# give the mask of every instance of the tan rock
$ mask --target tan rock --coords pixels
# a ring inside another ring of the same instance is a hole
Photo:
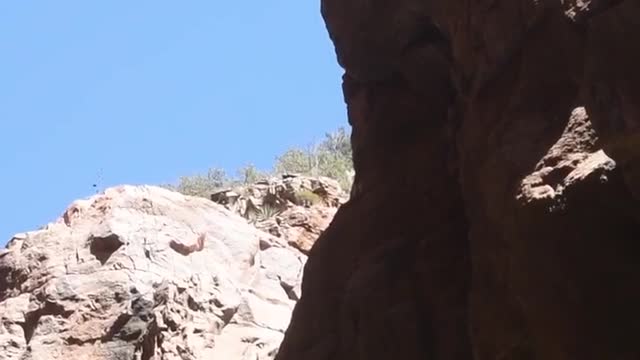
[[[338,208],[347,201],[348,195],[341,188],[338,182],[326,177],[313,177],[294,174],[288,174],[278,178],[264,180],[255,184],[236,189],[226,189],[210,195],[213,201],[246,218],[259,229],[284,240],[305,253],[307,253],[317,238],[330,223]]]
[[[59,220],[40,230],[16,236],[0,255],[0,359],[60,359],[72,357],[79,359],[205,359],[214,358],[237,359],[272,359],[287,326],[293,305],[298,297],[305,255],[284,241],[252,227],[241,217],[206,199],[189,197],[157,187],[145,186],[120,186],[90,198],[74,202]]]

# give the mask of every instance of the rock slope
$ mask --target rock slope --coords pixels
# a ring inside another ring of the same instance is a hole
[[[502,360],[638,359],[640,326],[640,246],[640,66],[640,2],[629,0],[560,1],[556,0],[397,0],[322,0],[321,9],[340,64],[345,70],[342,87],[352,130],[355,182],[351,198],[337,213],[331,224],[311,248],[304,272],[302,299],[298,302],[276,360],[322,359],[339,360],[367,359]]]
[[[291,309],[300,295],[300,280],[306,256],[283,238],[278,238],[249,225],[244,218],[207,199],[189,197],[161,188],[149,186],[119,186],[87,199],[74,202],[59,220],[40,230],[16,235],[0,254],[0,359],[140,359],[144,360],[201,359],[273,359],[289,321]]]

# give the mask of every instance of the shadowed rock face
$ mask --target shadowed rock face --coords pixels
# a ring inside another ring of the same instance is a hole
[[[640,332],[640,153],[640,40],[640,3],[631,1],[437,0],[322,0],[322,12],[340,64],[344,67],[343,89],[352,131],[356,178],[351,200],[340,208],[334,220],[310,250],[300,297],[276,360],[357,359],[638,359],[637,336]]]

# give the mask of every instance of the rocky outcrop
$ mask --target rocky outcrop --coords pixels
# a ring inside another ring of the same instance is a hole
[[[211,195],[211,200],[246,218],[258,228],[286,241],[306,254],[315,241],[332,220],[338,207],[347,201],[348,196],[341,188],[338,182],[326,177],[313,177],[294,174],[287,174],[279,178],[269,178],[253,184],[237,187],[233,189],[223,189]]]
[[[549,1],[370,0],[322,0],[322,12],[340,64],[344,69],[343,90],[350,120],[356,175],[351,197],[310,250],[303,281],[303,291],[276,360],[431,359],[637,359],[640,355],[636,340],[640,330],[640,264],[637,259],[640,230],[640,96],[636,89],[640,81],[640,36],[640,3],[632,1]]]
[[[293,305],[300,296],[300,280],[306,256],[285,241],[253,227],[243,218],[206,199],[189,197],[157,187],[145,186],[121,186],[107,189],[104,193],[73,203],[59,220],[40,230],[16,235],[0,253],[0,359],[176,359],[270,359],[274,357],[288,323]]]

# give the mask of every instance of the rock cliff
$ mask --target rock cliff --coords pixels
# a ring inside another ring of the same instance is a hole
[[[352,196],[310,250],[302,284],[302,297],[297,305],[276,360],[474,359],[478,360],[533,359],[639,359],[637,340],[640,333],[640,245],[640,73],[640,5],[637,1],[479,0],[322,0],[322,12],[343,73],[343,90],[349,116],[356,173]]]
[[[16,235],[0,253],[0,359],[140,359],[144,360],[199,359],[273,359],[288,323],[293,305],[300,296],[300,281],[306,257],[304,249],[331,219],[336,208],[321,204],[306,207],[293,204],[282,196],[296,191],[274,193],[272,198],[283,206],[281,233],[275,236],[250,225],[245,218],[207,199],[190,197],[154,186],[118,186],[92,197],[74,202],[57,221],[39,230]],[[324,201],[341,194],[338,186],[335,192],[319,191],[333,184],[329,179],[316,180],[294,176],[291,180],[266,182],[274,188],[283,184],[312,184],[308,188],[319,193],[318,198]],[[262,199],[258,184],[244,189],[257,194],[250,199]],[[325,212],[327,217],[313,222],[313,213]],[[274,221],[278,218],[272,215],[259,222]],[[297,222],[287,221],[298,213]]]

